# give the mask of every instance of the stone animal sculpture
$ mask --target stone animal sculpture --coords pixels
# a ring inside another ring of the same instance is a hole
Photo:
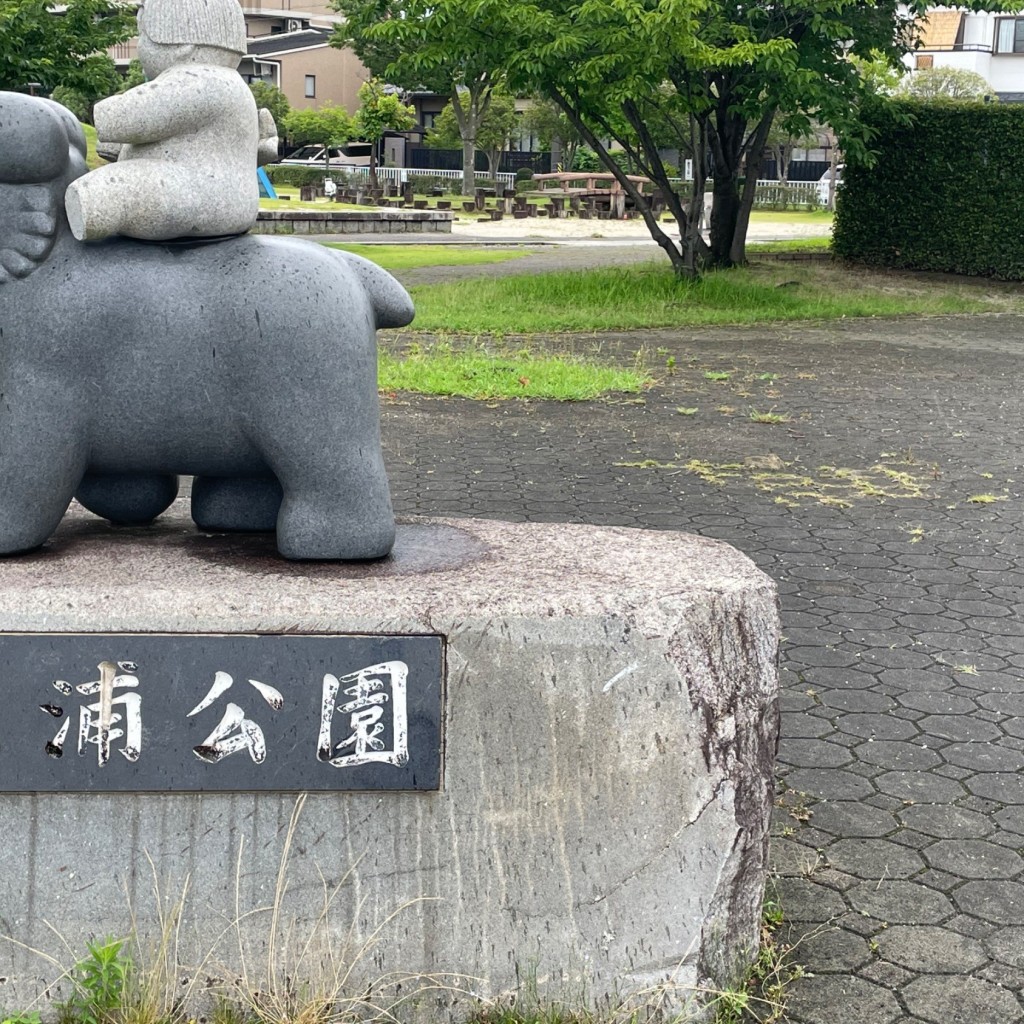
[[[0,92],[0,554],[28,551],[42,544],[56,528],[73,495],[94,513],[119,523],[141,524],[160,514],[177,496],[177,474],[194,474],[191,515],[207,530],[274,530],[281,555],[297,559],[370,559],[386,555],[394,542],[394,520],[380,444],[375,329],[410,323],[414,313],[408,294],[392,277],[368,261],[309,242],[281,237],[246,236],[210,242],[148,243],[122,238],[82,244],[72,237],[62,210],[66,187],[86,171],[83,131],[69,112],[48,100]]]

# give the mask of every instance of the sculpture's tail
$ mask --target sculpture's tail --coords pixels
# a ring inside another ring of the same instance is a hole
[[[376,324],[378,328],[394,328],[406,326],[413,320],[415,310],[411,299],[404,287],[390,274],[372,262],[361,257],[341,250],[330,250],[338,257],[343,259],[359,277],[371,299],[376,316]]]

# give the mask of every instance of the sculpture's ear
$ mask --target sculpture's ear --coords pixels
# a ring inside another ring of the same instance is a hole
[[[68,182],[85,171],[85,140],[81,128],[71,113],[52,101],[0,91],[0,285],[28,275],[45,260],[53,246],[60,228],[64,193]]]

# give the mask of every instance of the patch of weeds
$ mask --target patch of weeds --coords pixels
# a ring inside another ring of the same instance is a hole
[[[792,961],[793,947],[781,941],[779,934],[784,923],[782,908],[774,898],[768,898],[763,909],[759,950],[756,958],[738,985],[734,988],[716,993],[707,1005],[713,1011],[713,1024],[779,1024],[784,1021],[791,983],[804,976],[804,967]]]
[[[925,531],[923,527],[919,525],[910,527],[906,531],[910,537],[910,543],[914,544],[919,543],[925,535]]]
[[[954,664],[952,667],[955,673],[970,675],[978,675],[978,670],[974,664]]]
[[[665,463],[652,459],[647,459],[634,462],[619,462],[613,463],[613,466],[620,468],[649,469],[676,469],[681,468],[675,463]]]
[[[721,485],[740,479],[751,484],[757,489],[771,495],[776,504],[796,508],[809,501],[837,509],[849,508],[858,499],[870,498],[883,502],[890,498],[924,498],[927,484],[905,472],[878,465],[862,470],[825,466],[818,467],[816,474],[788,472],[788,465],[775,455],[750,457],[743,463],[714,463],[708,460],[693,459],[681,466],[675,463],[660,463],[655,460],[615,463],[619,467],[634,468],[683,469],[698,476],[706,483]],[[727,407],[719,407],[718,412],[726,413],[734,411]]]
[[[704,379],[711,381],[720,382],[728,381],[731,377],[731,372],[727,371],[705,371],[703,375]]]
[[[78,962],[70,972],[70,979],[74,987],[72,994],[66,1001],[56,1005],[58,1024],[109,1024],[123,1005],[128,994],[128,984],[134,965],[124,948],[126,940],[107,938],[107,940],[87,943],[88,955]]]
[[[685,416],[694,416],[698,411],[698,407],[677,407],[675,411],[678,414]]]
[[[1006,495],[1001,496],[988,493],[983,493],[970,496],[966,499],[968,503],[975,504],[990,504],[1002,501],[1008,500]]]
[[[38,1011],[30,1012],[17,1012],[13,1014],[5,1015],[0,1015],[0,1024],[41,1024],[41,1017]]]
[[[792,417],[786,413],[776,413],[773,408],[763,412],[753,407],[750,412],[750,418],[752,422],[769,425],[773,425],[786,424],[792,422]]]

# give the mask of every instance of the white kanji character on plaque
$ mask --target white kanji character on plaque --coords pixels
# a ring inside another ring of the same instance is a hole
[[[122,689],[137,690],[139,682],[135,663],[102,661],[98,666],[100,679],[74,686],[63,680],[55,680],[52,686],[67,697],[75,692],[85,696],[99,695],[97,702],[80,706],[77,750],[79,755],[84,755],[92,745],[96,747],[98,764],[101,768],[109,762],[112,743],[124,739],[118,751],[130,762],[138,761],[142,750],[141,696],[137,691],[115,695],[115,691]],[[45,751],[52,757],[61,758],[71,722],[69,714],[53,739],[46,744]],[[63,717],[64,709],[56,704],[40,705],[42,711],[54,717]]]
[[[263,731],[257,723],[247,717],[239,705],[229,702],[219,723],[202,743],[193,748],[194,754],[201,760],[211,763],[215,763],[239,751],[247,749],[253,762],[260,764],[266,759],[267,749]],[[216,670],[214,682],[207,694],[185,717],[195,716],[210,706],[234,684],[234,678],[226,672]],[[274,687],[249,678],[248,683],[256,689],[272,709],[279,710],[284,706],[283,695]]]
[[[378,763],[402,766],[408,762],[408,730],[406,694],[408,667],[404,661],[390,661],[364,668],[341,677],[326,673],[323,681],[320,730],[317,754],[318,759],[335,767],[351,767],[368,763]],[[337,744],[333,743],[332,725],[335,714],[348,717],[349,734]],[[340,691],[349,699],[336,705]]]

